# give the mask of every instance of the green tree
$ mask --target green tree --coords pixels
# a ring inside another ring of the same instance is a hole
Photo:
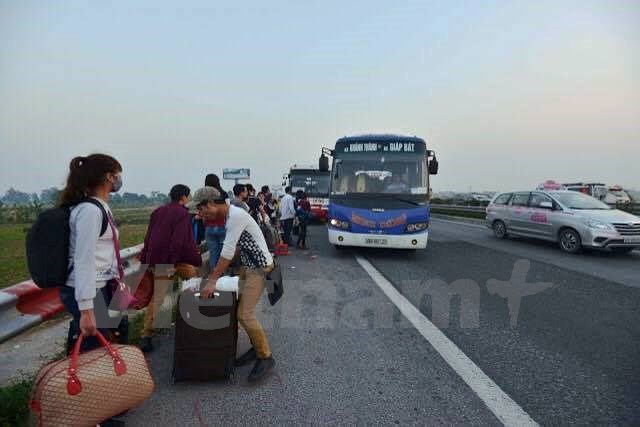
[[[7,204],[20,205],[24,205],[29,204],[31,200],[31,196],[27,193],[17,190],[12,187],[6,191],[5,195],[3,196],[2,201]]]
[[[40,196],[40,200],[43,204],[48,205],[54,205],[58,202],[60,193],[61,192],[58,188],[54,187],[50,187],[41,191]]]

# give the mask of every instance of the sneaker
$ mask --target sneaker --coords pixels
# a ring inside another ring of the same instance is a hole
[[[272,356],[266,359],[257,359],[257,360],[248,378],[249,383],[255,383],[264,378],[272,371],[275,365],[275,361]]]
[[[143,337],[141,340],[140,348],[143,353],[148,353],[152,351],[153,351],[153,346],[151,337]]]
[[[257,355],[256,350],[252,347],[244,354],[235,360],[235,366],[238,367],[244,366],[257,359]]]

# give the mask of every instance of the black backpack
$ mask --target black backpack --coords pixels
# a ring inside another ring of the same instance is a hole
[[[74,267],[69,267],[70,227],[69,223],[71,208],[75,205],[52,208],[41,213],[27,234],[26,241],[27,264],[31,277],[35,284],[41,288],[47,288],[65,285],[69,275]],[[108,225],[107,212],[100,202],[91,198],[87,198],[78,203],[90,203],[100,208],[102,216],[101,236],[105,233]]]

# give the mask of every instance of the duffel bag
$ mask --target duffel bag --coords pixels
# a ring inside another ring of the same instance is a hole
[[[71,355],[63,359],[45,366],[38,373],[31,397],[30,408],[39,426],[94,426],[143,403],[153,393],[154,383],[142,352],[136,347],[127,345],[111,344],[98,331],[97,338],[103,347],[80,354],[80,347],[83,340],[82,333],[78,339]]]
[[[270,224],[264,223],[260,224],[260,228],[267,244],[269,251],[273,253],[276,247],[280,242],[279,235],[276,229]]]

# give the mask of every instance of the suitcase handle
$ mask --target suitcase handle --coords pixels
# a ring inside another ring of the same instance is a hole
[[[78,360],[80,353],[81,344],[85,335],[84,333],[81,333],[74,347],[70,360],[70,365],[68,371],[68,375],[67,390],[69,395],[78,395],[82,390],[82,386],[77,376]],[[114,371],[117,377],[125,374],[127,370],[126,365],[117,352],[99,331],[96,331],[96,336],[101,345],[106,348],[108,352],[113,359],[114,365]]]
[[[194,292],[194,297],[199,298],[201,298],[201,294],[200,292],[196,292],[195,294]],[[220,293],[214,291],[213,296],[213,298],[220,296]]]

